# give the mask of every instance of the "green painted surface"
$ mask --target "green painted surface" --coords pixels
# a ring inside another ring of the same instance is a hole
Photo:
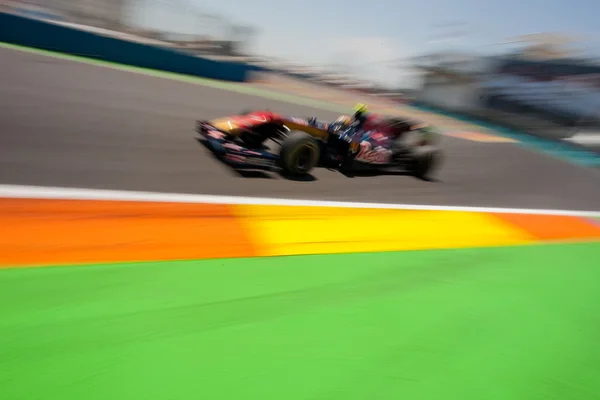
[[[0,270],[0,398],[4,400],[189,399],[340,399],[432,399],[524,399],[591,399],[600,397],[600,290],[600,243],[487,249],[201,261]]]

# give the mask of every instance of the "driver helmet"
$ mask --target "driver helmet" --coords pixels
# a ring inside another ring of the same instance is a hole
[[[360,103],[358,103],[354,108],[354,118],[357,119],[358,119],[362,117],[366,114],[368,113],[368,109],[367,105]]]

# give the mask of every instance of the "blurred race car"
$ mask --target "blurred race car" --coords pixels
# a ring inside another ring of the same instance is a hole
[[[359,117],[342,116],[332,122],[322,122],[313,117],[303,118],[288,117],[267,110],[241,113],[237,115],[210,120],[196,120],[196,129],[207,146],[223,161],[236,169],[250,169],[281,170],[285,175],[296,176],[308,174],[317,166],[333,168],[343,171],[370,170],[404,170],[420,178],[427,178],[440,159],[441,151],[436,145],[438,135],[430,126],[414,121],[363,113]],[[276,150],[266,146],[268,140],[277,144]]]

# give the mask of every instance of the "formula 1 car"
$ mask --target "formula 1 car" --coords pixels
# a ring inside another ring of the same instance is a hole
[[[312,118],[287,117],[267,110],[241,113],[237,115],[210,120],[196,120],[196,132],[200,134],[202,140],[217,157],[235,169],[246,169],[279,170],[289,176],[299,176],[309,174],[317,165],[345,171],[368,170],[404,170],[424,180],[440,159],[441,151],[435,146],[437,134],[418,122],[380,116],[371,117],[368,125],[350,133],[345,125],[337,122],[325,123]],[[278,145],[278,149],[274,150],[265,145],[269,140]]]

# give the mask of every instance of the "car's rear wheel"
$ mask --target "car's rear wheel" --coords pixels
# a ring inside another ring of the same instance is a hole
[[[291,131],[281,143],[280,156],[280,164],[284,173],[293,176],[300,176],[308,174],[317,166],[320,156],[320,150],[319,143],[310,134],[300,131]]]
[[[442,155],[440,150],[434,146],[427,145],[425,146],[420,146],[415,148],[412,152],[410,163],[410,172],[416,177],[423,179],[428,179],[435,168],[440,164]]]

